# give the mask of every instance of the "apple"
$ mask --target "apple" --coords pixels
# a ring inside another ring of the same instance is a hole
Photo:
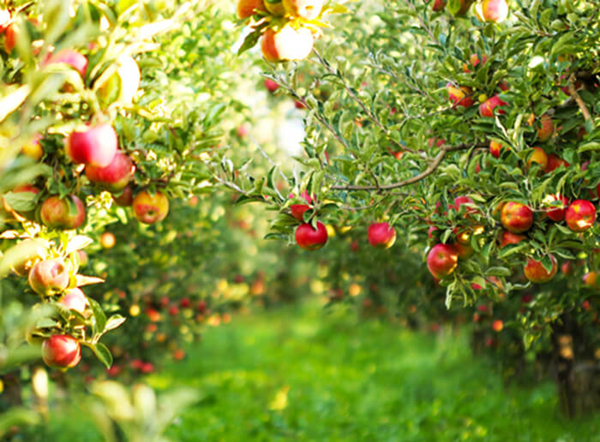
[[[118,206],[123,207],[128,207],[132,205],[133,201],[133,190],[131,186],[127,185],[119,195],[113,194],[113,199]]]
[[[492,324],[492,328],[495,332],[499,332],[502,331],[503,327],[503,321],[499,320],[495,320]]]
[[[450,101],[453,103],[453,107],[461,106],[462,107],[467,108],[473,105],[476,102],[472,96],[473,92],[471,88],[464,86],[455,87],[452,83],[448,83],[446,87]]]
[[[446,7],[447,0],[434,0],[433,7],[433,11],[438,12],[442,10]]]
[[[551,195],[547,198],[545,200],[546,203],[551,206],[546,209],[546,214],[552,221],[559,222],[564,220],[568,205],[569,205],[569,200],[565,197],[559,194],[555,195]]]
[[[178,360],[177,361],[184,359],[182,358],[185,358],[185,353],[183,350],[179,349],[178,349],[174,351],[173,356],[174,360]]]
[[[282,28],[277,32],[270,28],[265,31],[261,39],[261,48],[264,58],[270,62],[274,62],[295,61],[304,59],[308,57],[312,51],[314,42],[314,38],[312,32],[307,28],[295,29],[289,25]]]
[[[586,273],[583,277],[583,281],[585,285],[595,288],[596,287],[597,277],[598,277],[597,273],[592,271],[593,272]]]
[[[500,238],[500,242],[499,247],[502,248],[510,244],[517,244],[526,239],[526,236],[517,234],[507,231],[503,231]]]
[[[291,213],[293,217],[302,222],[303,220],[303,216],[306,211],[310,210],[310,205],[313,201],[307,191],[303,191],[301,195],[303,199],[307,201],[308,205],[304,204],[294,204],[290,206]],[[294,198],[293,193],[289,198]]]
[[[573,272],[573,266],[572,261],[565,261],[561,266],[561,270],[563,274],[568,276],[572,274]]]
[[[449,210],[454,210],[459,213],[460,207],[460,206],[465,205],[474,205],[474,200],[471,198],[467,196],[459,196],[454,199],[454,204],[451,204],[448,206]],[[469,213],[476,213],[477,209],[470,207],[468,207],[466,212]]]
[[[87,72],[88,62],[87,58],[79,52],[69,49],[65,49],[56,53],[48,55],[43,65],[47,66],[52,64],[63,63],[68,65],[77,71],[78,71],[82,78],[85,78],[86,72]]]
[[[592,227],[596,219],[596,211],[595,207],[591,202],[584,200],[574,200],[569,206],[565,215],[566,225],[573,231],[578,232],[582,232]]]
[[[480,115],[483,117],[493,117],[495,109],[497,115],[504,115],[505,111],[502,109],[500,107],[509,105],[505,102],[497,95],[491,97],[481,104],[479,108]]]
[[[110,232],[105,232],[101,235],[100,240],[100,242],[101,246],[105,249],[110,249],[114,247],[116,243],[115,235]]]
[[[487,60],[487,56],[483,55],[481,61],[477,53],[472,53],[469,60],[472,67],[475,68],[481,63],[483,66]],[[471,71],[469,67],[469,64],[465,63],[463,65],[463,72],[466,73],[470,73]]]
[[[78,288],[74,288],[66,292],[64,296],[57,302],[62,305],[66,308],[70,310],[74,310],[78,312],[83,314],[88,304],[88,300],[82,290]]]
[[[456,269],[458,262],[458,252],[454,246],[447,244],[437,244],[429,251],[427,258],[427,266],[431,274],[437,279],[441,279],[451,274]]]
[[[279,88],[279,84],[274,81],[270,79],[265,79],[264,84],[267,89],[270,93],[273,93]]]
[[[544,170],[544,173],[549,173],[557,169],[562,166],[566,168],[570,166],[570,164],[566,161],[562,159],[558,156],[554,154],[549,154],[547,157],[547,164]]]
[[[313,251],[321,249],[327,243],[328,237],[327,229],[324,224],[319,221],[317,223],[316,229],[310,224],[304,223],[297,227],[295,234],[295,239],[298,245],[304,250]]]
[[[453,244],[458,256],[461,260],[467,259],[473,255],[474,251],[473,247],[472,247],[468,244],[462,243],[458,240],[457,242]]]
[[[37,293],[42,296],[52,296],[62,292],[69,286],[70,280],[70,275],[68,270],[64,261],[60,259],[48,259],[37,263],[33,266],[28,276],[28,281],[31,288]]]
[[[122,369],[120,366],[115,364],[115,365],[110,366],[112,367],[106,369],[106,372],[107,376],[112,377],[116,377],[121,373]]]
[[[504,149],[503,145],[495,141],[491,141],[489,146],[490,154],[495,158],[500,158],[501,153]]]
[[[183,308],[191,308],[191,302],[189,298],[182,298],[180,301],[180,307]]]
[[[387,249],[391,247],[394,243],[396,239],[396,232],[394,228],[389,225],[386,221],[385,223],[374,223],[370,225],[367,232],[368,240],[371,246],[379,248]]]
[[[170,307],[168,311],[169,315],[173,316],[177,316],[179,313],[179,308],[176,306],[174,305]]]
[[[112,126],[108,124],[102,124],[97,126],[91,126],[81,132],[74,132],[69,135],[66,145],[66,150],[67,154],[73,162],[103,168],[108,166],[112,163],[117,152],[118,142],[117,134]]]
[[[524,272],[527,279],[532,282],[537,283],[545,283],[553,279],[556,274],[558,270],[558,265],[556,260],[553,255],[549,254],[550,259],[552,263],[551,271],[548,272],[544,267],[541,261],[538,261],[532,258],[528,258],[526,264],[524,268]]]
[[[40,141],[42,137],[38,133],[38,135],[33,136],[30,140],[23,144],[21,151],[22,154],[34,160],[34,161],[38,161],[43,157],[44,151]]]
[[[6,53],[10,55],[15,48],[18,37],[19,29],[17,24],[13,23],[7,27],[5,31],[4,48]]]
[[[44,361],[49,367],[66,369],[67,368],[71,368],[77,365],[81,358],[81,348],[77,339],[69,335],[54,335],[44,341],[42,345],[42,357]]]
[[[145,362],[141,367],[141,372],[145,374],[148,374],[153,372],[154,371],[154,367],[152,363],[148,362]]]
[[[265,6],[262,0],[238,0],[237,8],[237,12],[238,18],[243,19],[247,18],[255,14],[260,11],[266,11]]]
[[[544,114],[540,119],[540,126],[537,132],[539,141],[543,142],[547,141],[553,136],[555,131],[555,127],[552,119],[550,115]]]
[[[287,13],[291,14],[290,15],[302,18],[306,20],[312,20],[317,18],[320,14],[324,4],[324,0],[282,0],[283,5]]]
[[[153,224],[164,220],[168,214],[169,210],[169,201],[167,196],[161,191],[156,191],[153,195],[146,191],[140,191],[135,197],[132,204],[134,215],[137,220],[145,224]]]
[[[131,56],[123,54],[117,58],[115,62],[116,66],[116,71],[101,84],[97,86],[96,92],[101,104],[105,106],[113,102],[117,102],[123,105],[130,105],[140,86],[141,80],[141,74],[140,69],[137,63]]]
[[[484,0],[477,3],[475,7],[475,13],[479,20],[482,22],[499,23],[505,20],[509,12],[508,4],[506,0]]]
[[[533,147],[533,152],[530,156],[527,162],[527,167],[530,168],[532,167],[534,163],[540,164],[540,169],[545,170],[548,164],[548,156],[542,148],[538,147]]]
[[[522,233],[528,230],[532,227],[534,219],[534,215],[531,209],[527,206],[521,203],[515,202],[508,202],[503,205],[501,212],[501,222],[506,230],[512,233]]]
[[[42,204],[40,211],[40,219],[44,225],[52,229],[70,230],[78,228],[83,225],[86,219],[86,209],[84,204],[76,195],[69,195],[62,199],[58,196],[52,196],[46,199]]]
[[[135,166],[129,157],[122,152],[118,151],[114,157],[113,161],[106,167],[99,167],[90,165],[85,168],[85,173],[88,179],[102,188],[114,192],[122,191],[129,183],[135,172]]]

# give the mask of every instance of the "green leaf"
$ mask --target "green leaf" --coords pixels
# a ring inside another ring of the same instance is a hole
[[[92,298],[88,296],[88,301],[92,310],[95,321],[95,334],[100,335],[104,333],[107,321],[106,316],[102,308],[99,303]]]
[[[101,343],[95,344],[86,344],[94,353],[99,360],[109,369],[112,365],[113,361],[113,357],[109,349],[105,345]]]

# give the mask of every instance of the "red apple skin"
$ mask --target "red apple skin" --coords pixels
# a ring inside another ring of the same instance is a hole
[[[62,199],[57,196],[52,196],[45,200],[42,205],[40,211],[40,218],[43,224],[51,229],[70,230],[76,229],[83,225],[86,219],[86,211],[84,203],[75,195],[69,195]]]
[[[443,10],[446,6],[447,0],[435,0],[433,4],[433,11],[438,12]]]
[[[499,159],[502,151],[503,149],[503,145],[495,141],[491,141],[490,143],[489,150],[490,148],[490,153],[494,158]]]
[[[169,210],[169,201],[167,196],[159,190],[153,195],[146,191],[141,191],[135,197],[132,204],[134,215],[137,220],[145,224],[153,224],[164,220],[168,214]]]
[[[59,304],[70,310],[74,310],[78,312],[83,314],[88,304],[88,300],[82,290],[78,288],[74,288],[66,292],[64,296],[60,299]]]
[[[534,219],[534,215],[531,209],[527,206],[523,204],[515,202],[508,202],[503,205],[501,213],[501,222],[506,230],[512,233],[522,233],[528,230],[532,227]]]
[[[552,262],[552,268],[549,273],[543,266],[541,261],[538,261],[532,258],[528,258],[526,264],[524,268],[524,272],[527,279],[532,282],[537,283],[544,283],[548,282],[554,278],[558,270],[558,265],[556,259],[553,255],[549,254],[549,256]]]
[[[526,236],[517,234],[507,231],[503,231],[501,236],[500,241],[499,247],[502,248],[510,244],[517,244],[526,239]]]
[[[4,33],[11,19],[11,13],[6,9],[0,9],[0,34]]]
[[[84,78],[86,74],[88,65],[88,61],[86,57],[78,52],[73,50],[68,49],[64,49],[55,54],[49,55],[44,63],[45,66],[58,63],[63,63],[68,65],[80,73],[81,77]]]
[[[499,23],[505,20],[508,15],[509,11],[508,4],[506,0],[484,0],[477,4],[475,9],[476,15],[480,21],[484,22],[493,23]]]
[[[553,201],[560,201],[560,205],[553,208],[546,209],[546,214],[552,221],[559,222],[564,221],[567,209],[569,204],[569,200],[565,197],[561,195],[552,195]]]
[[[131,186],[127,185],[123,190],[120,195],[113,195],[113,199],[118,206],[123,207],[128,207],[132,206],[133,200],[134,199],[133,194],[133,190]]]
[[[238,0],[237,8],[237,12],[238,18],[242,19],[247,18],[253,15],[258,11],[266,11],[265,6],[262,0]]]
[[[573,232],[582,232],[592,227],[596,219],[596,208],[591,202],[584,200],[576,200],[569,205],[565,215],[566,224]]]
[[[434,278],[441,279],[453,273],[457,266],[458,262],[458,252],[454,246],[447,244],[437,244],[429,251],[427,258],[427,267]]]
[[[480,105],[479,110],[481,117],[494,117],[494,110],[497,115],[504,115],[505,111],[501,107],[509,104],[501,100],[499,96],[493,96]]]
[[[282,0],[283,5],[285,9],[290,15],[302,18],[306,20],[312,20],[318,17],[320,14],[324,4],[324,0]]]
[[[538,140],[542,142],[548,141],[554,134],[555,130],[555,126],[552,119],[550,115],[544,114],[540,119],[540,126],[538,129]]]
[[[327,230],[323,223],[319,221],[315,230],[310,223],[304,223],[297,227],[295,234],[295,239],[298,245],[304,250],[313,251],[320,249],[326,245],[328,238]]]
[[[457,213],[460,209],[460,206],[467,204],[472,205],[474,204],[474,200],[471,198],[467,196],[459,196],[454,199],[454,204],[452,204],[448,206],[449,210],[455,210]],[[477,209],[470,207],[467,208],[467,213],[476,213]]]
[[[67,289],[70,281],[70,274],[64,262],[60,259],[48,259],[50,260],[40,261],[34,265],[28,275],[28,281],[31,288],[37,293],[42,296],[52,296],[62,292]]]
[[[468,87],[464,86],[456,87],[452,83],[448,83],[446,87],[448,92],[449,99],[453,103],[453,107],[461,106],[462,107],[467,108],[475,104],[475,100],[472,96],[472,89]]]
[[[570,164],[558,156],[554,154],[549,154],[547,157],[547,164],[544,170],[544,173],[549,173],[557,169],[562,166],[566,168],[570,166]]]
[[[18,27],[14,24],[10,24],[6,29],[5,33],[4,48],[7,54],[11,54],[15,47],[18,36]]]
[[[474,254],[474,249],[468,244],[464,244],[458,241],[453,244],[453,245],[458,255],[459,259],[464,260],[464,259],[468,259],[470,257]]]
[[[263,56],[267,61],[275,63],[278,62],[303,60],[309,56],[313,49],[314,39],[312,32],[306,28],[295,29],[290,26],[286,26],[277,32],[270,28],[266,30],[261,38],[261,48]]]
[[[303,191],[301,197],[307,201],[308,205],[300,204],[295,204],[290,206],[291,213],[293,217],[299,221],[303,222],[303,216],[306,211],[310,210],[310,205],[313,201],[307,191]],[[294,198],[293,194],[289,197]]]
[[[90,181],[98,185],[102,188],[112,192],[117,192],[123,190],[129,183],[135,172],[135,166],[129,157],[125,154],[121,152],[117,152],[111,164],[105,167],[87,166],[85,170],[85,174]]]
[[[279,84],[274,81],[270,79],[265,79],[264,84],[266,88],[270,93],[274,93],[279,87]]]
[[[71,368],[77,365],[81,358],[81,348],[79,342],[71,336],[67,335],[54,335],[44,341],[42,345],[42,357],[45,363],[50,367],[64,369]]]
[[[86,130],[82,132],[74,132],[70,134],[66,144],[66,150],[67,154],[74,163],[83,164],[87,166],[106,167],[112,163],[117,152],[118,144],[117,134],[112,126],[107,124],[103,124],[95,127],[90,127]]]
[[[396,239],[396,230],[387,223],[374,223],[370,225],[367,232],[368,240],[371,246],[379,248],[387,249],[391,247],[394,243]]]

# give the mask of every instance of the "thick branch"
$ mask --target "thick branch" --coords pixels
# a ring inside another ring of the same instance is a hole
[[[575,85],[576,78],[575,75],[572,75],[569,80],[568,87],[569,92],[576,102],[580,109],[584,117],[585,121],[591,121],[592,117],[585,103],[577,91]]]

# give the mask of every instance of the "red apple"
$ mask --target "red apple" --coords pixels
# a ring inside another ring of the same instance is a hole
[[[512,233],[522,233],[528,230],[532,227],[534,219],[534,215],[531,209],[526,205],[516,202],[508,202],[503,205],[501,213],[501,221],[505,229]]]
[[[472,96],[473,93],[471,88],[465,86],[455,87],[452,83],[448,83],[446,87],[448,92],[449,99],[453,103],[453,107],[461,106],[467,108],[473,105],[476,102]]]
[[[113,194],[113,199],[118,206],[123,207],[128,207],[132,205],[133,201],[133,190],[131,186],[127,185],[119,195]]]
[[[111,192],[118,192],[125,188],[132,178],[135,171],[135,166],[129,157],[125,154],[119,151],[114,157],[113,161],[107,167],[99,167],[90,165],[86,167],[85,174],[90,181]]]
[[[430,272],[435,278],[440,279],[449,275],[456,269],[458,262],[458,252],[454,246],[447,244],[437,244],[429,251],[427,258],[427,266]]]
[[[479,110],[481,117],[494,117],[494,110],[497,115],[504,115],[505,111],[502,109],[500,107],[509,105],[505,102],[498,96],[493,96],[480,105]]]
[[[559,194],[557,195],[551,195],[547,201],[550,207],[546,208],[546,214],[552,221],[559,222],[564,220],[568,205],[569,205],[569,200],[565,197]]]
[[[315,230],[311,224],[305,223],[297,227],[295,234],[295,239],[298,245],[302,248],[309,251],[319,250],[327,243],[328,235],[326,227],[319,221]]]
[[[503,145],[495,141],[491,141],[489,147],[490,153],[493,157],[498,159],[500,156],[503,149]]]
[[[173,316],[177,316],[179,313],[179,308],[176,306],[174,305],[170,307],[168,311],[169,315]]]
[[[438,12],[444,9],[446,5],[447,1],[448,0],[434,0],[433,7],[433,11]]]
[[[285,26],[277,32],[270,28],[265,31],[261,39],[261,49],[264,57],[267,61],[272,62],[295,61],[304,59],[308,57],[312,51],[314,42],[314,38],[312,32],[307,28],[294,29],[292,26]]]
[[[66,146],[66,152],[73,162],[80,163],[97,167],[107,167],[112,163],[117,152],[118,142],[117,134],[112,126],[107,124],[103,124],[95,127],[90,127],[86,130],[82,132],[74,132],[69,135]]]
[[[69,195],[62,199],[58,196],[52,196],[45,200],[42,205],[40,211],[40,218],[43,224],[52,229],[72,230],[78,228],[84,224],[86,217],[86,211],[84,203],[75,195]]]
[[[502,331],[503,327],[503,321],[499,320],[495,320],[492,324],[492,328],[495,332],[499,332]]]
[[[390,248],[394,243],[396,239],[396,233],[395,229],[390,226],[386,221],[385,223],[374,223],[369,226],[367,234],[368,234],[368,240],[371,246],[386,249]]]
[[[481,62],[478,54],[474,53],[469,57],[470,65],[474,68],[476,68],[480,63],[480,61],[483,66],[487,60],[487,56],[483,55]],[[465,63],[464,65],[463,63],[463,72],[468,73],[472,72],[471,71],[469,67],[469,64]]]
[[[84,313],[85,310],[88,303],[88,301],[85,295],[82,290],[78,288],[74,288],[66,292],[64,296],[59,300],[59,304],[70,310],[74,310],[80,313]]]
[[[556,274],[558,270],[558,265],[556,260],[553,255],[549,254],[550,259],[552,263],[552,268],[550,272],[545,269],[541,261],[538,261],[532,258],[528,258],[524,270],[525,275],[528,280],[535,283],[545,283],[553,279]]]
[[[303,216],[306,211],[310,210],[310,205],[313,201],[307,191],[303,191],[301,195],[303,199],[307,201],[308,205],[302,204],[294,204],[290,206],[291,213],[293,217],[302,222],[303,220]],[[294,198],[293,193],[289,198]]]
[[[282,0],[283,5],[287,13],[291,14],[290,15],[302,18],[306,20],[313,20],[319,16],[324,5],[324,0]]]
[[[470,244],[465,244],[458,241],[453,244],[458,256],[461,260],[467,259],[473,255],[474,251],[473,247],[470,246]]]
[[[82,77],[85,78],[86,73],[88,65],[88,61],[86,57],[80,53],[76,51],[68,49],[65,49],[53,54],[49,54],[44,63],[44,67],[45,66],[58,63],[63,63],[68,65],[79,72]]]
[[[141,191],[135,197],[132,204],[134,215],[137,220],[145,224],[153,224],[164,220],[168,214],[169,210],[169,201],[167,196],[160,191],[156,191],[153,195],[146,191]]]
[[[81,358],[81,350],[79,342],[76,339],[69,335],[54,335],[44,341],[42,345],[42,357],[44,361],[49,367],[65,369],[74,367],[78,364]]]
[[[554,134],[555,130],[555,126],[552,119],[550,115],[544,114],[540,119],[540,126],[538,129],[538,140],[542,142],[548,141]]]
[[[12,23],[7,27],[5,31],[4,48],[7,54],[11,54],[15,47],[18,37],[19,31],[18,24]]]
[[[521,242],[522,240],[526,239],[526,236],[517,234],[507,231],[503,231],[501,236],[500,241],[499,247],[502,248],[510,244],[517,244]]]
[[[544,173],[549,173],[557,169],[562,166],[566,168],[570,166],[570,164],[558,156],[554,154],[549,154],[547,157],[547,164],[544,170]]]
[[[273,93],[279,88],[279,84],[274,81],[270,79],[265,79],[264,84],[268,91],[272,93]]]
[[[457,212],[459,212],[460,208],[460,206],[465,205],[470,205],[470,206],[474,205],[474,200],[471,198],[467,196],[459,196],[454,199],[454,204],[451,204],[448,206],[449,210],[453,210]],[[472,207],[468,207],[466,211],[466,213],[476,213],[477,209]]]
[[[529,157],[527,163],[527,167],[530,168],[532,167],[534,163],[539,164],[541,169],[544,170],[547,168],[548,162],[548,156],[542,148],[538,147],[533,147],[533,153]]]
[[[28,280],[31,287],[35,292],[42,296],[52,296],[62,292],[68,287],[70,280],[69,272],[63,260],[59,259],[48,259],[50,260],[41,261],[35,264],[29,273]]]
[[[148,374],[153,372],[154,371],[154,367],[152,363],[148,362],[145,362],[141,367],[141,372],[145,374]]]
[[[595,207],[591,202],[584,200],[577,200],[572,202],[566,211],[565,218],[567,226],[573,231],[578,232],[582,232],[592,227],[596,219],[596,211]]]
[[[262,0],[238,0],[237,8],[237,12],[238,18],[242,19],[247,18],[255,14],[260,11],[266,11],[265,6]]]

